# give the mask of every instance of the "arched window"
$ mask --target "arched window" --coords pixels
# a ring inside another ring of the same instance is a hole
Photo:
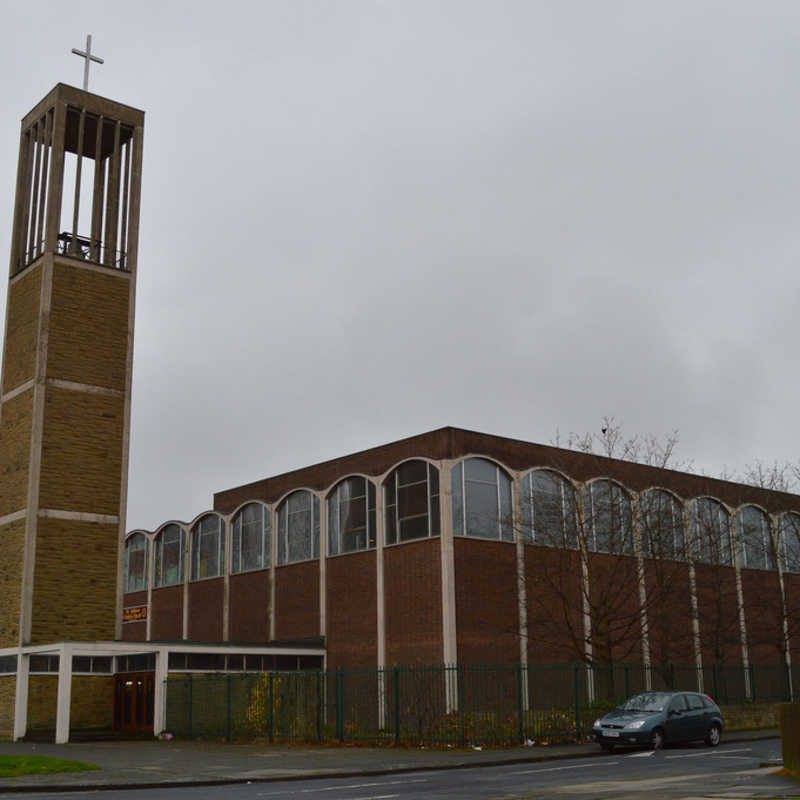
[[[567,480],[557,473],[549,470],[536,470],[526,475],[522,484],[521,508],[526,541],[532,544],[573,549],[577,549],[577,510],[575,489]]]
[[[784,569],[789,572],[800,572],[800,515],[789,512],[781,515],[779,519],[779,530],[781,551]]]
[[[683,560],[685,556],[685,543],[682,505],[671,493],[660,489],[648,489],[639,496],[642,544],[642,552],[645,557]]]
[[[184,561],[185,535],[183,529],[174,523],[163,528],[156,536],[154,542],[155,560],[153,586],[157,587],[178,584],[182,583],[184,578]]]
[[[452,470],[453,523],[455,535],[513,541],[512,496],[511,482],[506,473],[493,462],[480,458],[471,458],[456,465]]]
[[[253,502],[243,507],[236,515],[232,523],[231,566],[231,572],[235,573],[269,567],[271,547],[270,537],[271,517],[269,509],[259,502]]]
[[[135,533],[127,538],[125,542],[124,571],[124,592],[131,592],[140,591],[147,588],[147,575],[149,548],[149,539],[144,533]]]
[[[363,477],[356,476],[342,480],[329,495],[327,500],[328,522],[328,554],[333,555],[376,547],[376,493],[374,484]]]
[[[287,496],[278,509],[278,565],[292,563],[319,557],[319,536],[320,532],[319,511],[319,499],[309,490],[298,490]]]
[[[439,474],[437,468],[422,460],[414,460],[403,463],[390,474],[383,485],[385,525],[385,543],[390,544],[432,536],[438,536],[440,532],[439,495]]]
[[[767,569],[776,569],[769,522],[768,518],[764,512],[753,506],[745,506],[737,512],[738,549],[740,566],[744,568]]]
[[[628,493],[620,486],[605,478],[591,482],[584,488],[583,497],[587,547],[591,551],[625,554],[633,554],[632,515],[631,502]]]
[[[691,522],[692,544],[692,553],[694,560],[703,563],[726,565],[732,565],[732,553],[730,533],[730,519],[727,511],[722,504],[712,498],[704,497],[694,501],[692,508]]]
[[[224,570],[225,544],[225,523],[218,514],[207,514],[200,519],[192,529],[191,548],[191,581],[222,576]]]

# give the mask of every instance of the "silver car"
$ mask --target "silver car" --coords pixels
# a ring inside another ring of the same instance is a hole
[[[661,748],[665,743],[686,742],[703,739],[709,746],[719,745],[724,724],[720,709],[707,694],[692,692],[645,692],[634,696],[623,704],[594,722],[593,730],[596,740],[605,750],[610,751],[616,746],[647,746],[655,750]]]

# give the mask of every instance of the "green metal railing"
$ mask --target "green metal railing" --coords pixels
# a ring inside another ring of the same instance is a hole
[[[647,689],[696,691],[701,687],[721,705],[790,700],[800,686],[800,668],[765,665],[712,665],[701,668],[686,665],[589,667],[585,665],[532,666],[514,665],[480,666],[461,665],[413,667],[249,674],[190,674],[167,678],[167,730],[182,737],[321,742],[325,741],[466,746],[482,744],[509,745],[530,741],[547,742],[580,738],[588,733],[596,716],[634,693]]]

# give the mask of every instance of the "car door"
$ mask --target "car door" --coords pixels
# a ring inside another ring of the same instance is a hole
[[[665,728],[666,740],[669,742],[683,741],[689,737],[689,729],[688,708],[686,702],[685,695],[681,694],[676,694],[672,698],[668,706],[665,722]]]
[[[687,715],[689,734],[686,738],[696,739],[700,739],[705,737],[708,725],[707,720],[708,709],[706,708],[700,695],[695,693],[686,694],[688,709]]]

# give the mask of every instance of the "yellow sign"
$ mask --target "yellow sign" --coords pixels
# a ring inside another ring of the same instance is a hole
[[[123,613],[122,622],[125,623],[144,621],[147,619],[147,605],[141,606],[127,607],[123,609]]]

